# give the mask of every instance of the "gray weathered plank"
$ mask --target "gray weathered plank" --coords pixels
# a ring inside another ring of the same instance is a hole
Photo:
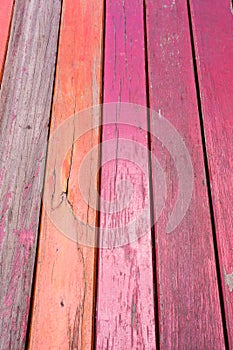
[[[35,256],[43,180],[50,109],[51,104],[61,5],[60,0],[38,0],[30,1],[16,0],[7,56],[0,94],[0,199],[0,211],[1,215],[0,228],[0,349],[23,349],[26,336],[28,314],[30,302],[30,294]]]

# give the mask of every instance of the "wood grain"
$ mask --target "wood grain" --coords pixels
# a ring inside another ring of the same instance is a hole
[[[156,349],[153,285],[152,251],[150,229],[150,208],[146,210],[145,219],[139,228],[133,227],[129,229],[128,224],[134,219],[138,220],[137,216],[144,204],[149,198],[148,178],[143,170],[148,168],[147,151],[145,158],[145,169],[137,168],[137,158],[142,156],[140,149],[141,145],[147,149],[147,133],[143,130],[147,129],[147,115],[145,110],[134,118],[134,125],[125,125],[128,121],[127,114],[121,113],[123,106],[119,105],[111,113],[103,113],[102,148],[101,197],[100,206],[100,229],[106,231],[100,237],[100,245],[105,247],[99,250],[98,284],[96,327],[96,349]],[[122,1],[118,0],[108,0],[106,6],[106,26],[104,80],[104,103],[129,102],[146,106],[146,88],[145,65],[143,9],[143,1],[139,0]],[[128,195],[123,183],[130,183],[133,187],[131,201],[127,206]],[[124,154],[120,156],[121,139],[127,139],[132,147],[123,149]],[[119,205],[113,212],[111,204],[118,201]],[[131,243],[131,234],[140,237],[135,241]],[[112,236],[112,229],[116,229],[115,236]],[[127,238],[129,243],[125,245],[124,238]],[[106,249],[106,243],[109,239],[109,245]],[[107,161],[109,154],[113,157]],[[121,205],[125,206],[120,210]]]
[[[233,20],[232,5],[230,1],[225,0],[223,1],[217,0],[213,2],[207,0],[204,4],[200,1],[190,1],[194,34],[202,108],[209,170],[210,174],[210,181],[214,212],[218,248],[222,282],[227,326],[229,341],[229,349],[233,348],[233,330],[232,326],[233,318],[233,205],[232,199],[233,193],[233,137],[233,125],[232,121],[233,105],[232,94],[233,96],[233,64],[232,60],[233,52]]]
[[[4,66],[5,59],[7,48],[10,30],[11,21],[13,9],[14,0],[0,0],[0,85],[1,83]]]
[[[194,174],[194,185],[192,197],[189,208],[180,225],[168,234],[166,230],[168,220],[175,205],[178,193],[178,188],[181,184],[182,173],[186,171],[187,159],[179,173],[176,168],[181,154],[179,153],[172,159],[168,149],[163,148],[159,141],[152,137],[152,150],[165,172],[167,183],[167,195],[166,206],[155,227],[159,305],[160,345],[161,349],[217,349],[225,349],[221,316],[211,224],[208,200],[204,162],[193,67],[187,6],[187,2],[183,0],[169,1],[157,1],[147,0],[148,59],[149,71],[150,103],[151,107],[175,127],[184,141],[191,156]],[[159,133],[151,117],[151,133]],[[179,150],[178,144],[171,142],[170,149]],[[203,21],[203,27],[199,30],[204,34],[208,20]],[[156,177],[153,161],[153,184]],[[154,191],[155,208],[158,194]],[[200,15],[203,10],[200,2]],[[167,130],[160,129],[162,133]]]
[[[73,241],[59,231],[51,221],[45,209],[43,209],[39,248],[32,322],[29,349],[92,349],[93,343],[93,335],[96,269],[96,248],[86,247]],[[76,113],[84,109],[100,103],[102,80],[101,65],[102,57],[103,17],[103,1],[64,0],[63,5],[54,99],[51,124],[51,133]],[[72,151],[69,151],[64,163],[63,191],[60,195],[66,195],[75,215],[79,217],[85,225],[96,225],[96,212],[87,205],[83,199],[78,183],[79,170],[84,157],[90,149],[98,145],[100,136],[98,130],[92,130],[74,143]],[[93,172],[85,174],[84,190],[90,192],[92,183],[96,182],[95,174],[98,169],[98,156],[91,159],[88,166]],[[49,156],[52,150],[49,146],[48,152]],[[59,152],[59,143],[55,152]],[[61,143],[64,136],[61,134]],[[50,170],[47,163],[47,172]],[[100,118],[98,112],[96,118]],[[91,199],[97,201],[96,197]],[[80,116],[80,120],[85,121]]]
[[[40,211],[48,128],[50,113],[59,22],[61,6],[59,0],[53,0],[49,2],[38,0],[32,2],[16,1],[3,79],[0,94],[0,132],[1,136],[0,151],[1,167],[0,180],[0,210],[1,214],[0,235],[0,349],[23,349],[27,328],[27,321],[30,302],[30,294],[36,247],[39,216]]]

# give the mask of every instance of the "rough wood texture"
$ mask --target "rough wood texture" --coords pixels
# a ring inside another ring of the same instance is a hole
[[[204,2],[198,1],[190,1],[194,34],[202,108],[210,178],[215,220],[218,248],[222,280],[223,292],[227,325],[229,340],[229,348],[233,349],[233,233],[233,175],[233,125],[232,121],[233,107],[233,63],[232,59],[233,55],[233,14],[231,1],[225,0],[208,1],[208,0]]]
[[[7,48],[9,36],[12,13],[14,0],[0,0],[0,84],[1,84],[3,69],[4,69],[4,65]]]
[[[100,247],[109,234],[109,249],[101,249],[99,253],[98,282],[97,311],[96,322],[97,334],[96,349],[156,349],[153,291],[153,279],[152,252],[150,230],[150,209],[147,210],[145,220],[136,232],[131,232],[126,226],[132,220],[137,217],[141,207],[149,198],[148,179],[143,171],[148,167],[147,152],[145,158],[145,169],[138,169],[137,164],[137,156],[141,156],[140,145],[147,147],[147,133],[142,130],[147,128],[147,116],[145,110],[134,122],[137,127],[123,125],[129,121],[121,112],[122,105],[110,114],[103,114],[103,123],[114,123],[114,125],[104,125],[102,137],[102,161],[100,219],[100,229],[110,229],[100,239]],[[127,1],[115,0],[108,0],[106,10],[106,25],[104,81],[104,102],[128,102],[140,104],[146,106],[145,52],[144,47],[143,0],[131,0]],[[126,187],[120,181],[132,183],[133,189],[133,200],[120,211],[111,213],[111,204],[118,199],[120,208],[127,200]],[[125,159],[120,159],[120,144],[122,138],[127,139],[132,147],[129,153],[125,152]],[[114,248],[114,243],[120,245],[119,239],[130,238],[131,233],[140,237],[136,242]],[[116,235],[116,242],[112,241],[111,230],[119,226]],[[112,156],[112,160],[105,164],[109,152]],[[136,160],[132,163],[126,158]],[[104,142],[108,142],[108,147],[104,146]]]
[[[23,349],[27,327],[27,322],[30,299],[31,284],[35,255],[44,171],[44,163],[46,150],[48,126],[50,114],[58,31],[61,5],[59,0],[46,1],[38,0],[32,2],[16,1],[11,33],[0,95],[0,133],[1,137],[0,150],[1,169],[0,178],[0,210],[1,214],[0,233],[0,349]]]
[[[176,168],[180,153],[174,161],[157,140],[152,138],[152,149],[166,174],[167,180],[167,195],[166,208],[163,212],[155,228],[159,303],[160,349],[211,349],[215,348],[225,349],[219,300],[209,207],[208,201],[204,163],[193,68],[187,7],[186,0],[166,1],[160,1],[147,0],[147,14],[150,102],[152,108],[159,113],[175,126],[185,142],[191,156],[194,173],[194,186],[192,198],[189,209],[179,226],[170,233],[166,233],[167,222],[176,200],[181,177]],[[200,5],[199,16],[203,16],[203,26],[200,30],[203,34],[209,21],[203,15],[203,1]],[[209,2],[209,6],[205,5],[207,13],[214,4]],[[156,127],[151,119],[151,132]],[[153,182],[156,176],[153,163]],[[154,197],[156,206],[157,194],[155,190]],[[218,33],[226,31],[219,28]],[[224,46],[224,37],[220,41]],[[212,61],[212,54],[207,61]],[[186,163],[181,171],[185,171]],[[210,21],[211,13],[208,17]]]
[[[38,259],[35,294],[30,341],[30,349],[92,349],[94,313],[96,257],[96,249],[82,246],[65,236],[52,223],[45,210],[43,210]],[[103,1],[64,0],[63,5],[54,100],[51,124],[51,131],[53,131],[76,112],[100,103],[102,80],[101,66],[102,56],[103,16]],[[96,219],[96,213],[83,201],[78,182],[79,169],[82,163],[83,158],[91,148],[99,143],[99,131],[92,130],[75,143],[64,164],[64,187],[61,196],[66,193],[76,215],[87,225],[95,225]],[[98,157],[92,157],[89,167],[93,172],[85,174],[84,190],[90,193],[92,183],[96,182],[95,175],[98,164]],[[54,151],[59,153],[59,143]],[[48,152],[52,152],[50,146]],[[101,116],[97,114],[97,119]]]

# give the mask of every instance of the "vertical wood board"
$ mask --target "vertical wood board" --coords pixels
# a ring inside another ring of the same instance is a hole
[[[18,0],[15,5],[8,50],[0,94],[0,157],[1,161],[0,184],[0,211],[1,215],[0,232],[0,349],[24,349],[30,300],[31,287],[35,256],[44,172],[44,168],[51,103],[61,4],[58,0],[48,2],[40,0],[29,2]]]
[[[193,67],[187,4],[185,0],[167,1],[157,1],[147,0],[147,25],[150,102],[151,108],[160,115],[160,121],[154,121],[151,115],[152,152],[154,156],[152,163],[154,194],[155,217],[158,216],[156,210],[160,196],[159,190],[154,185],[157,174],[154,159],[158,160],[165,174],[167,187],[164,209],[155,226],[158,290],[158,300],[161,349],[187,348],[194,349],[215,348],[224,349],[224,342],[216,270],[213,242],[204,163]],[[173,221],[173,225],[169,225],[172,213],[178,208]],[[194,185],[189,202],[187,202],[192,188],[192,176]],[[186,144],[186,152],[182,143]],[[163,117],[167,122],[162,123]],[[172,128],[178,130],[176,134]]]
[[[41,228],[33,312],[30,340],[30,349],[80,349],[87,350],[93,348],[93,337],[96,267],[96,248],[85,246],[69,239],[69,231],[70,223],[67,222],[67,231],[62,233],[44,208],[42,214],[42,223]],[[64,127],[58,143],[48,149],[48,159],[52,152],[59,153],[65,146],[69,118],[84,109],[100,103],[101,95],[102,42],[103,30],[103,1],[82,1],[64,0],[61,25],[53,107],[50,139],[55,131],[64,123]],[[78,181],[79,171],[86,154],[99,143],[99,131],[93,129],[74,143],[72,149],[68,152],[63,165],[63,188],[58,195],[61,201],[65,194],[67,202],[72,206],[73,213],[82,221],[85,226],[96,224],[96,212],[83,200]],[[92,183],[96,183],[95,174],[98,169],[99,157],[93,157],[89,163],[89,167],[92,171],[85,174],[84,190],[92,193]],[[80,129],[85,121],[80,115]],[[56,169],[56,179],[61,169]],[[50,170],[48,161],[46,172]],[[55,177],[51,185],[55,187]],[[100,118],[98,112],[96,118]]]
[[[223,0],[224,1],[217,0],[213,2],[207,1],[203,3],[199,1],[190,1],[198,72],[203,118],[207,154],[210,177],[210,182],[213,205],[220,267],[226,318],[229,342],[229,347],[233,349],[233,330],[232,326],[233,318],[233,203],[232,199],[233,195],[233,111],[233,64],[232,60],[233,52],[233,11],[231,1]]]
[[[152,249],[150,229],[150,207],[146,209],[145,218],[140,227],[136,228],[139,217],[140,210],[145,202],[149,202],[149,178],[147,170],[148,166],[147,135],[147,115],[144,109],[136,118],[133,125],[126,125],[129,121],[126,114],[122,113],[124,106],[119,104],[112,114],[103,113],[102,156],[100,217],[100,230],[106,230],[104,235],[100,235],[100,247],[109,237],[109,248],[101,248],[99,252],[97,309],[96,327],[97,331],[96,349],[156,349],[153,283]],[[143,1],[114,1],[108,0],[106,8],[106,26],[104,80],[104,103],[123,102],[128,102],[145,106],[147,102],[146,91],[144,32],[143,11]],[[127,207],[127,192],[124,182],[133,184],[131,201]],[[145,169],[139,169],[138,161],[142,155],[141,147],[145,147]],[[126,139],[131,147],[121,148],[122,139]],[[119,206],[115,206],[115,211],[111,212],[111,204],[118,200]],[[136,219],[135,227],[128,228],[128,224],[134,219]],[[132,235],[139,236],[138,240],[132,240]],[[116,227],[115,236],[110,233]],[[125,238],[128,238],[128,244],[123,243]],[[108,159],[109,153],[112,159]]]

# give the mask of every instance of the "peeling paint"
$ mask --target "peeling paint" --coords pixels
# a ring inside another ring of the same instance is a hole
[[[136,305],[133,301],[132,303],[131,316],[131,326],[134,327],[135,320],[136,310]]]
[[[229,274],[227,274],[225,268],[223,269],[224,273],[224,277],[225,283],[229,288],[229,291],[232,292],[233,290],[233,272]]]

